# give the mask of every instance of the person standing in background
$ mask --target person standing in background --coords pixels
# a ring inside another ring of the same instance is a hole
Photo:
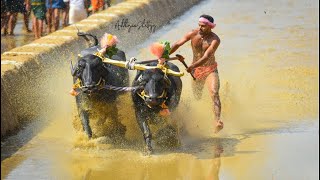
[[[8,16],[6,1],[7,0],[1,0],[1,31],[3,27],[6,26],[7,26]]]
[[[65,5],[65,8],[63,10],[63,16],[62,14],[63,18],[63,27],[65,27],[69,25],[69,14],[70,4],[70,0],[63,0]]]
[[[24,1],[25,9],[23,13],[23,17],[25,29],[26,32],[32,32],[29,28],[29,22],[31,11],[29,0],[26,0]]]
[[[25,3],[24,0],[7,0],[6,3],[6,9],[8,12],[7,17],[8,15],[8,21],[7,25],[4,25],[4,35],[8,34],[9,35],[14,35],[14,29],[16,25],[17,21],[17,17],[18,13],[20,13],[24,14],[26,11],[25,7]],[[9,33],[8,31],[9,29]]]
[[[69,24],[73,24],[86,18],[87,18],[87,14],[86,10],[88,6],[87,1],[85,0],[70,0],[69,20]]]
[[[104,6],[104,2],[105,4],[104,0],[91,0],[92,12],[92,14],[97,12],[101,10],[103,10]]]
[[[111,0],[105,0],[105,5],[106,3],[108,7],[111,7]]]
[[[52,32],[52,25],[53,27],[53,32],[57,30],[58,30],[60,23],[60,12],[65,6],[63,0],[46,0],[47,16],[47,32],[48,34]]]
[[[46,9],[45,0],[27,0],[28,4],[32,5],[31,6],[31,8],[33,15],[32,19],[33,25],[33,29],[35,37],[35,39],[37,39],[41,37],[43,32],[43,25],[46,18]]]
[[[85,0],[85,2],[89,5],[86,7],[87,15],[88,16],[90,16],[92,13],[92,9],[91,0]]]

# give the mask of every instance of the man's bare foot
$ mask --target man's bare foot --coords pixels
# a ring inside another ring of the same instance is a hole
[[[224,123],[220,120],[218,120],[216,124],[215,131],[215,133],[217,133],[221,130],[223,129],[224,125]]]

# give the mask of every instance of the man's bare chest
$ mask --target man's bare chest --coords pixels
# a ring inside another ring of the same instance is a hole
[[[192,47],[196,50],[204,51],[209,47],[211,42],[209,42],[211,41],[206,39],[200,38],[196,38],[192,40],[191,43]]]

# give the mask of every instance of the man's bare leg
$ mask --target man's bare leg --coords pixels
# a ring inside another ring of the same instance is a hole
[[[35,38],[37,39],[41,38],[43,30],[43,20],[39,19],[36,19],[36,17],[34,23],[35,21],[35,28],[34,26],[35,30]]]
[[[5,29],[4,32],[5,32],[4,35],[8,34],[7,33],[8,24],[8,20],[9,18],[8,13],[4,13],[2,14],[1,15],[1,29],[5,28],[3,29]]]
[[[70,6],[69,3],[71,2],[65,2],[66,7],[62,10],[63,21],[63,25],[62,23],[63,27],[64,27],[68,26],[69,22],[68,23],[69,17],[69,10]]]
[[[35,16],[33,18],[33,27],[35,38],[36,39],[41,38],[37,35],[39,34],[38,23],[38,22]]]
[[[24,13],[23,12],[24,25],[27,33],[28,32],[32,32],[29,28],[29,19],[31,11],[29,11]]]
[[[220,119],[221,113],[221,104],[219,95],[219,91],[220,85],[218,72],[213,72],[207,77],[206,81],[211,98],[213,102],[213,111],[215,115],[216,122],[215,133],[220,132],[218,131],[222,130],[224,125],[222,120]]]
[[[39,20],[41,19],[37,20],[39,23],[39,37],[41,37],[43,33],[43,28],[44,20]]]
[[[47,11],[46,15],[47,23],[47,33],[50,34],[52,30],[52,17],[53,9],[52,8],[48,8]]]
[[[192,80],[192,88],[194,96],[196,100],[200,100],[202,96],[202,93],[205,82],[204,80]]]
[[[60,9],[56,8],[53,10],[53,21],[54,31],[57,31],[59,29],[60,21]]]
[[[17,17],[18,13],[13,12],[13,14],[11,11],[9,18],[8,24],[9,32],[8,34],[10,35],[14,35],[14,29],[16,25]]]

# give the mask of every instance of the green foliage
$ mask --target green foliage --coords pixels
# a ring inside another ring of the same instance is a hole
[[[170,42],[168,41],[162,41],[159,43],[164,44],[165,48],[163,49],[165,49],[163,54],[162,57],[162,58],[169,59],[169,54],[171,49],[170,44]]]
[[[110,46],[112,47],[108,47],[105,54],[110,58],[114,55],[116,55],[118,51],[118,47],[117,49],[116,46]]]

